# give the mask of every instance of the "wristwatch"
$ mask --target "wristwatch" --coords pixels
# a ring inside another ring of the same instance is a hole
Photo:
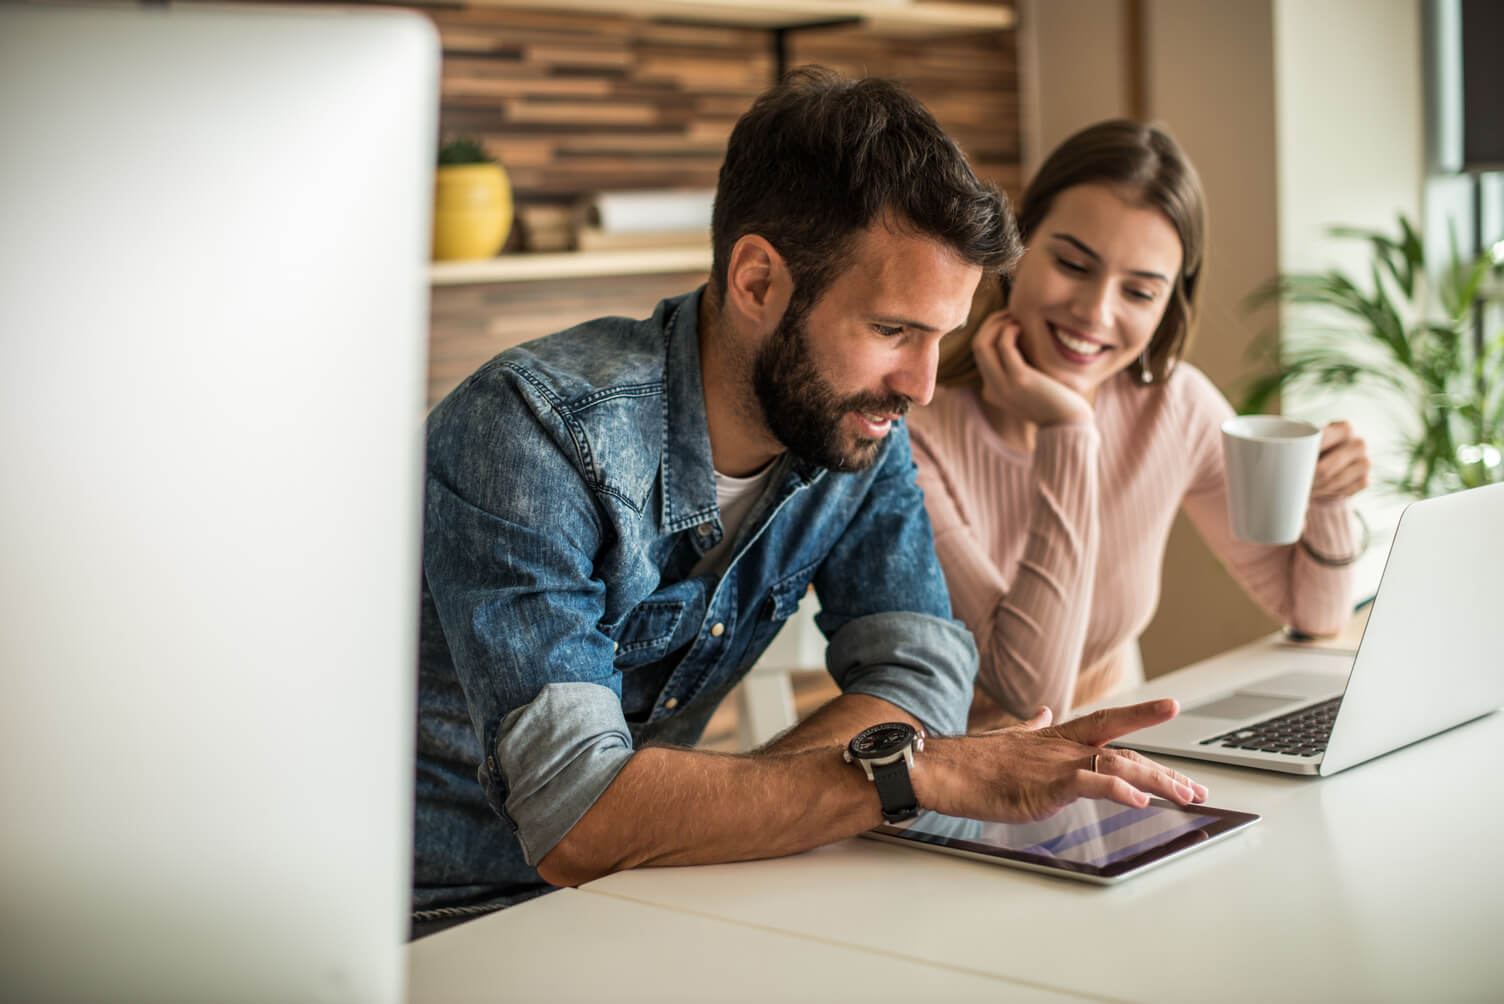
[[[859,764],[869,780],[875,783],[880,799],[884,821],[894,823],[913,818],[920,812],[908,772],[914,766],[914,753],[924,749],[924,731],[905,723],[893,722],[874,725],[864,730],[852,739],[843,753],[845,762]]]

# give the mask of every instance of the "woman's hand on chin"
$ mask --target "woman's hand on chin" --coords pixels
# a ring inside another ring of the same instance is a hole
[[[1032,366],[1024,357],[1018,346],[1021,327],[1007,312],[999,311],[987,317],[982,323],[973,343],[973,351],[983,382],[983,398],[990,405],[1039,426],[1091,421],[1093,412],[1090,403],[1077,392]]]

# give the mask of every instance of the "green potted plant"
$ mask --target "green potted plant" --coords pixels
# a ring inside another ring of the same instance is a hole
[[[1280,274],[1262,285],[1248,298],[1250,307],[1278,301],[1298,308],[1280,346],[1267,334],[1258,344],[1266,358],[1265,371],[1251,382],[1240,409],[1246,413],[1265,410],[1274,394],[1291,387],[1335,389],[1363,386],[1390,396],[1411,419],[1405,440],[1406,462],[1389,484],[1403,494],[1419,497],[1504,480],[1504,330],[1479,338],[1473,324],[1481,304],[1500,302],[1504,264],[1486,252],[1468,261],[1458,253],[1454,236],[1450,263],[1436,274],[1429,273],[1420,241],[1411,223],[1401,215],[1398,236],[1342,226],[1329,229],[1334,237],[1367,241],[1371,249],[1370,274],[1363,283],[1342,272]]]
[[[468,137],[450,139],[439,147],[436,173],[432,252],[435,260],[464,260],[489,258],[497,254],[506,241],[513,219],[513,204],[511,188],[505,171],[480,142]]]

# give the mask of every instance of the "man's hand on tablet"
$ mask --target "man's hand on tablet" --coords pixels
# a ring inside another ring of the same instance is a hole
[[[1130,706],[1100,710],[1058,725],[1051,725],[1052,712],[1044,707],[1027,722],[990,732],[953,738],[937,737],[928,742],[921,767],[913,772],[913,783],[920,806],[946,814],[1007,822],[1021,822],[1046,818],[1077,798],[1104,798],[1137,808],[1148,804],[1150,796],[1159,796],[1182,805],[1206,800],[1206,787],[1133,751],[1103,748],[1112,739],[1172,719],[1180,710],[1174,700],[1164,699]]]

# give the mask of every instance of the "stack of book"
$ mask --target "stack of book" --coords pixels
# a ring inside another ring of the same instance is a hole
[[[578,213],[572,205],[540,204],[519,207],[523,244],[527,251],[543,253],[568,251],[574,248]]]
[[[714,194],[714,189],[664,190],[598,193],[587,202],[584,221],[576,234],[579,250],[623,250],[647,248],[703,246],[709,242],[709,230]]]

